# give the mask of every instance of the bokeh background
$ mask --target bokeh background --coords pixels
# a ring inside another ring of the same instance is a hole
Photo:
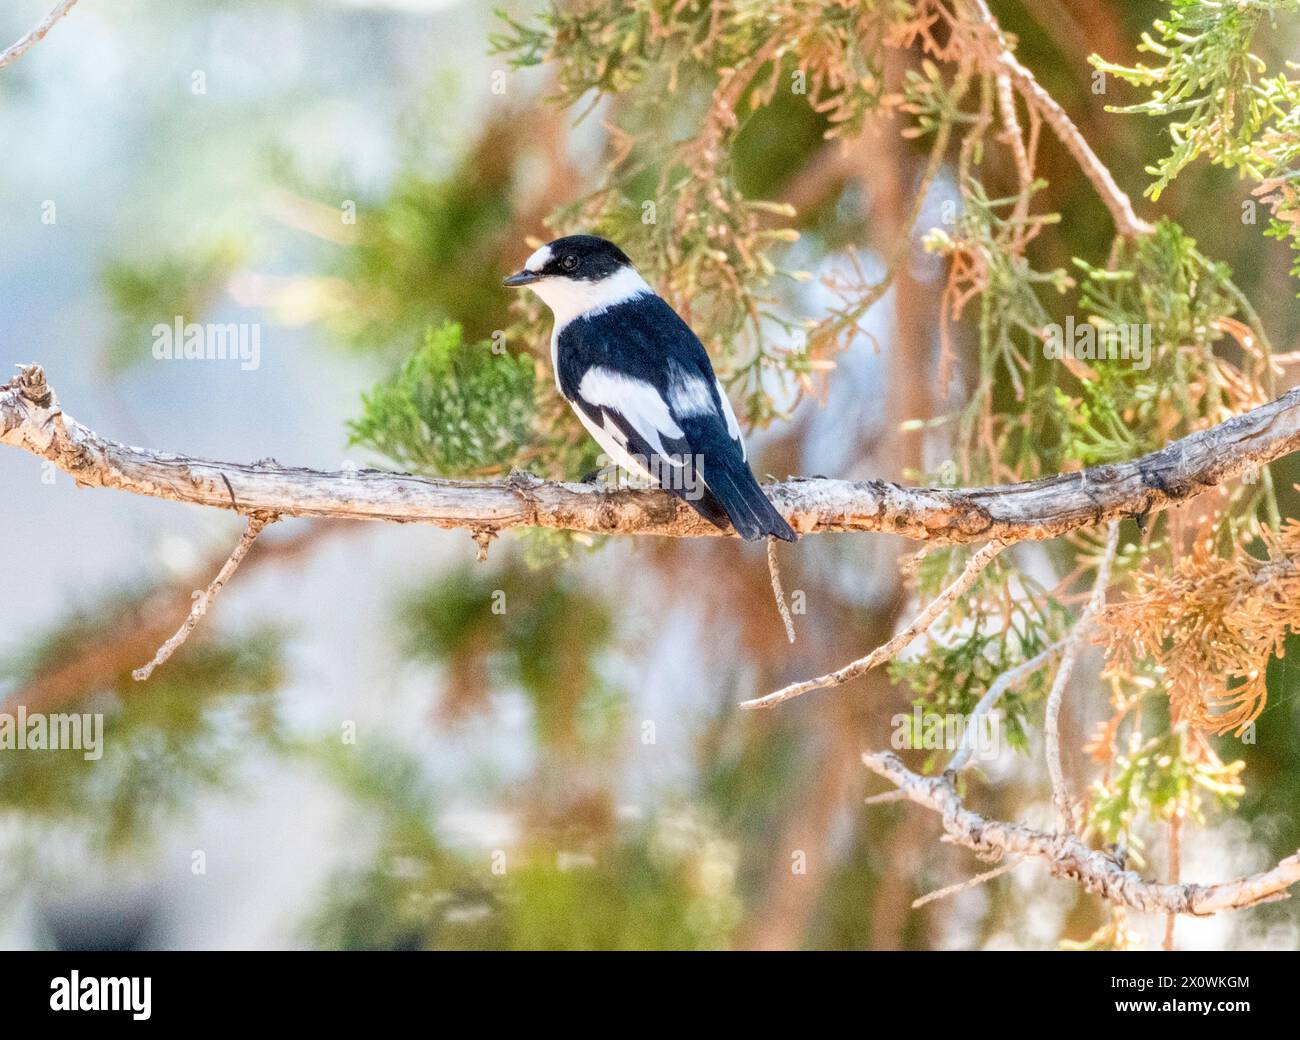
[[[913,547],[888,537],[819,535],[782,554],[785,583],[807,605],[787,646],[761,549],[714,541],[612,540],[593,545],[508,534],[477,564],[469,535],[414,527],[285,521],[268,530],[195,638],[146,685],[131,682],[239,537],[239,521],[225,513],[75,486],[17,451],[0,458],[0,697],[8,706],[107,713],[106,756],[0,751],[0,945],[16,948],[1048,948],[1091,935],[1106,919],[1098,903],[1031,864],[956,897],[909,909],[912,899],[985,868],[939,840],[939,822],[916,807],[863,804],[879,787],[859,765],[861,751],[886,746],[912,695],[883,672],[757,716],[738,712],[736,701],[852,659],[885,638],[912,607],[899,565]],[[227,461],[265,458],[326,469],[387,463],[348,438],[365,393],[446,318],[478,338],[508,325],[510,299],[497,285],[548,234],[542,218],[599,183],[607,143],[600,119],[550,106],[547,68],[515,69],[488,44],[500,27],[488,4],[447,0],[86,0],[0,79],[0,362],[41,362],[67,411],[104,436]],[[939,411],[933,375],[942,264],[917,247],[820,394],[749,438],[761,473],[915,479],[944,461],[914,420]],[[878,267],[917,185],[921,156],[892,130],[868,131],[844,148],[822,142],[823,116],[785,95],[746,125],[735,152],[744,191],[793,204],[803,236],[790,250],[816,276],[844,268],[849,247]],[[1108,113],[1090,88],[1089,52],[1128,62],[1159,3],[995,3],[1029,63],[1136,198],[1165,143],[1152,128]],[[1250,746],[1224,738],[1224,756],[1247,760],[1245,798],[1184,837],[1183,878],[1214,880],[1265,866],[1300,846],[1300,703],[1287,657],[1270,674],[1270,701]],[[1300,318],[1286,250],[1237,218],[1247,188],[1205,164],[1189,170],[1160,200],[1208,254],[1229,261],[1280,350],[1296,349]],[[173,316],[261,325],[261,365],[153,359],[150,327]],[[1047,204],[1064,215],[1047,257],[1057,265],[1106,243],[1103,208],[1054,142],[1044,142]],[[999,818],[1051,819],[1037,739],[989,764],[980,806]],[[1179,927],[1185,946],[1300,947],[1300,910],[1284,903]],[[19,38],[51,0],[10,0],[0,12],[0,43]],[[1095,661],[1071,699],[1067,743],[1076,748],[1102,710],[1086,697]],[[815,277],[786,302],[815,317],[835,301]],[[923,231],[954,192],[942,172],[922,208]],[[1295,27],[1282,27],[1266,44],[1278,56],[1295,53]],[[1133,927],[1155,941],[1164,922],[1134,918]]]

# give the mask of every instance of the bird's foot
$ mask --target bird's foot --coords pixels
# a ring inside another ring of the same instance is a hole
[[[625,486],[626,476],[616,464],[611,464],[595,469],[583,476],[580,482],[584,484],[619,488]]]

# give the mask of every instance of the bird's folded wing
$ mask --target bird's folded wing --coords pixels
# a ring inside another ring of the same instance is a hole
[[[613,454],[608,438],[634,458],[642,468],[652,471],[664,465],[680,467],[686,464],[693,451],[685,432],[673,415],[668,403],[655,387],[649,383],[602,366],[592,366],[583,377],[573,403],[591,423],[593,435]]]
[[[710,371],[710,382],[670,359],[664,393],[651,383],[603,366],[593,366],[582,376],[574,403],[590,421],[632,454],[649,458],[658,457],[671,466],[689,465],[700,456],[737,453],[744,461],[746,452],[735,415],[720,385]]]

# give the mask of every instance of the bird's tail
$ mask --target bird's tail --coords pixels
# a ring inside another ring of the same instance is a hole
[[[746,540],[757,540],[769,537],[775,537],[790,542],[798,540],[796,534],[767,497],[744,460],[737,457],[733,459],[710,459],[703,476],[709,490],[721,505],[738,534]]]

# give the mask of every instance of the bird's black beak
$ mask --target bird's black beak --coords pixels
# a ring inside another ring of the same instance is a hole
[[[515,287],[524,286],[537,281],[542,277],[540,274],[526,270],[523,270],[504,279],[503,285],[507,287]]]

